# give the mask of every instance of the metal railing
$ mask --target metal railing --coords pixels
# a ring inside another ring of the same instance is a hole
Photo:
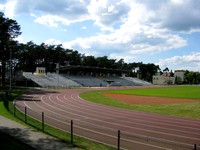
[[[59,116],[53,115],[51,115],[47,113],[34,111],[34,110],[14,103],[12,107],[14,108],[10,109],[13,113],[15,117],[17,117],[22,120],[26,123],[36,127],[44,132],[45,132],[45,125],[48,125],[66,132],[70,133],[71,141],[70,141],[73,145],[74,141],[73,135],[74,136],[75,135],[100,143],[114,147],[118,149],[128,149],[153,150],[200,150],[200,146],[195,144],[194,145],[177,142],[172,141],[153,137],[136,134],[126,132],[121,130],[117,130],[99,125],[95,125],[89,122],[81,121],[82,120],[65,119],[65,121],[59,119]],[[34,119],[38,121],[36,124],[31,124],[30,119],[30,118]]]

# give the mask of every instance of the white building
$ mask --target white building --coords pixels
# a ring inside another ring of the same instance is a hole
[[[183,82],[185,78],[185,77],[184,73],[185,75],[185,71],[183,70],[175,70],[174,75],[174,77],[180,77]]]
[[[46,68],[44,67],[36,67],[36,72],[33,74],[38,75],[45,75],[46,73]]]
[[[153,79],[153,84],[158,85],[165,85],[174,84],[175,82],[175,77],[171,77],[169,71],[167,74],[165,71],[165,73],[161,75],[162,74],[158,73],[155,75],[154,74],[152,81]]]

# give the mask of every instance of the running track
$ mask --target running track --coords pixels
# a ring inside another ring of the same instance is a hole
[[[120,141],[121,139],[120,145],[122,149],[151,150],[170,150],[168,149],[192,150],[194,144],[200,145],[200,120],[194,119],[188,119],[177,117],[153,114],[110,107],[86,101],[80,98],[79,93],[92,90],[95,90],[91,88],[86,89],[70,90],[35,90],[29,91],[24,95],[15,101],[17,108],[24,111],[24,107],[27,107],[27,114],[34,117],[34,118],[41,119],[41,112],[44,112],[45,116],[45,123],[66,131],[70,131],[70,123],[73,119],[74,127],[74,133],[80,136],[112,146],[117,147],[117,138],[118,130],[121,130]]]

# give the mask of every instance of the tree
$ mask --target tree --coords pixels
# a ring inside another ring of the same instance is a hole
[[[170,77],[174,77],[174,74],[172,70],[170,72]]]
[[[175,79],[175,84],[182,84],[183,81],[182,81],[181,77],[176,76]]]
[[[120,59],[117,63],[116,61],[117,69],[121,69],[124,68],[124,63],[125,65],[124,60],[125,59]]]
[[[200,73],[198,72],[188,71],[188,69],[185,73],[185,79],[186,81],[184,82],[191,84],[199,84],[200,82]]]
[[[89,66],[96,67],[97,66],[97,62],[94,56],[84,56],[83,54],[82,59],[82,65],[85,66]]]
[[[139,71],[141,79],[143,79],[150,82],[152,81],[152,76],[156,74],[159,69],[159,66],[154,64],[145,64],[141,63],[140,65],[139,63]]]
[[[164,72],[169,72],[169,70],[167,66],[163,71]]]
[[[97,66],[100,67],[104,67],[108,68],[108,61],[109,61],[107,57],[108,56],[103,56],[105,57],[99,57],[95,60],[97,60]]]
[[[78,51],[72,51],[71,54],[69,54],[70,57],[72,58],[66,61],[69,61],[71,65],[81,65],[81,54]],[[66,54],[66,55],[68,55]],[[67,53],[67,52],[66,52]]]
[[[1,65],[2,86],[5,86],[5,80],[6,66],[6,62],[9,60],[8,57],[10,49],[9,48],[9,42],[11,41],[15,38],[21,34],[20,29],[20,27],[16,21],[5,17],[4,14],[5,13],[0,12],[0,57],[1,55],[0,59]]]
[[[100,67],[105,68],[103,67],[107,68],[111,68],[116,69],[116,62],[115,64],[116,60],[114,59],[108,59],[108,57],[106,56],[102,56],[104,57],[100,57],[96,58],[97,63],[97,67]]]

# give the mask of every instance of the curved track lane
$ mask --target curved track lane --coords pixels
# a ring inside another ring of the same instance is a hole
[[[95,89],[81,89],[77,90],[59,90],[55,91],[49,90],[35,90],[27,92],[24,96],[18,98],[15,102],[18,108],[24,111],[24,107],[27,107],[27,114],[38,119],[41,119],[41,112],[44,112],[45,116],[45,123],[66,131],[70,131],[70,123],[73,119],[74,127],[74,133],[80,136],[109,145],[117,147],[117,134],[119,129],[121,132],[120,138],[121,142],[121,147],[125,149],[159,150],[166,149],[192,149],[192,144],[200,144],[200,120],[196,119],[190,119],[147,113],[136,111],[110,107],[94,103],[82,99],[78,96],[82,92],[89,91]]]

